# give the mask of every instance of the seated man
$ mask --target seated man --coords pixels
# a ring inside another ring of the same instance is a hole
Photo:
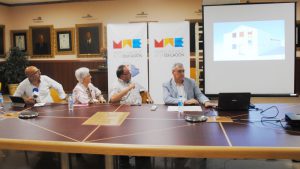
[[[175,63],[172,68],[172,70],[173,78],[172,78],[163,84],[163,99],[166,105],[167,104],[178,104],[179,96],[182,96],[185,105],[190,105],[203,103],[205,107],[213,107],[218,106],[214,103],[211,103],[207,97],[200,91],[199,87],[197,87],[194,80],[189,78],[185,78],[184,73],[184,69],[183,64],[179,63]],[[187,163],[188,159],[180,158],[175,158],[175,169],[181,169],[185,168],[185,164]]]
[[[140,85],[131,81],[131,73],[128,66],[124,65],[120,65],[117,70],[116,73],[118,80],[113,86],[111,91],[110,92],[110,102],[115,103],[128,104],[139,105],[142,103],[142,99],[140,93],[140,91],[145,91],[145,89]],[[151,167],[151,162],[149,157],[136,157],[136,167],[134,168],[141,169],[150,169]],[[130,169],[131,167],[129,163],[129,157],[127,156],[120,156],[119,159],[119,168],[122,169]],[[148,92],[147,91],[148,101],[150,104],[152,100]]]
[[[48,103],[52,103],[54,101],[53,100],[50,94],[50,88],[53,88],[57,90],[59,95],[60,99],[65,99],[66,95],[61,84],[60,84],[54,80],[45,75],[41,75],[41,73],[39,69],[34,66],[30,66],[25,69],[25,74],[27,78],[21,82],[17,88],[15,94],[14,92],[14,96],[24,97],[25,102],[28,103],[32,104],[36,102]]]
[[[77,69],[75,72],[75,76],[78,81],[77,85],[75,87],[73,90],[73,96],[75,104],[79,104],[96,103],[105,103],[106,101],[103,97],[100,90],[91,83],[91,79],[92,77],[89,72],[89,69],[85,67],[84,67]]]
[[[132,81],[131,78],[131,73],[128,66],[124,65],[120,65],[117,70],[116,73],[118,80],[113,86],[110,92],[110,99],[109,99],[111,103],[118,103],[125,104],[140,105],[142,102],[142,98],[140,94],[140,92],[146,92],[146,94],[148,98],[147,100],[148,104],[153,102],[148,92],[145,91],[145,90],[142,86],[137,83]]]
[[[185,105],[200,104],[200,103],[204,104],[205,107],[213,107],[218,106],[214,103],[211,103],[209,99],[201,92],[198,86],[197,87],[194,80],[189,78],[185,78],[184,73],[184,68],[182,64],[180,63],[175,63],[172,68],[172,70],[173,78],[172,78],[163,84],[163,99],[166,105],[167,104],[178,104],[178,100],[179,96],[182,96]]]

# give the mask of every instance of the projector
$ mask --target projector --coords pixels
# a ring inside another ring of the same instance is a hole
[[[285,119],[288,125],[290,125],[292,127],[298,127],[296,128],[300,127],[300,113],[298,114],[290,112],[285,114]]]

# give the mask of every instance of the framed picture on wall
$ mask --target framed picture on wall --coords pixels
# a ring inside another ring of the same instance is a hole
[[[29,32],[26,30],[12,30],[11,33],[11,47],[18,47],[21,51],[26,52],[27,52],[28,46],[28,42],[27,44],[28,38],[27,33]]]
[[[76,34],[77,50],[78,57],[99,57],[101,56],[100,51],[102,44],[102,24],[100,23],[96,23],[92,24],[77,24],[76,27]]]
[[[60,29],[55,29],[55,43],[56,41],[55,49],[55,53],[61,55],[74,54],[75,52],[74,48],[75,50],[74,35],[74,28],[64,28]]]
[[[29,42],[30,48],[30,53],[32,58],[47,58],[52,57],[54,56],[53,51],[54,47],[53,38],[53,26],[31,26],[30,28],[29,26],[29,30],[30,44]]]
[[[0,58],[4,58],[5,56],[5,26],[4,25],[0,25]]]
[[[297,21],[296,28],[296,46],[297,50],[300,50],[299,48],[300,46],[300,21]]]

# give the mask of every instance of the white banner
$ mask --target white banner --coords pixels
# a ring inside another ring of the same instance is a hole
[[[178,22],[174,23],[149,23],[149,86],[149,90],[151,94],[152,98],[156,104],[163,104],[163,95],[162,84],[172,78],[172,68],[173,64],[178,62],[183,64],[185,69],[185,76],[190,78],[190,45],[189,22]]]
[[[142,85],[146,89],[148,90],[148,75],[147,52],[147,23],[137,23],[135,24],[107,24],[107,46],[108,58],[107,62],[108,68],[108,90],[110,91],[112,86],[117,80],[116,71],[119,65],[123,64],[127,65],[131,65],[132,80],[133,80]]]

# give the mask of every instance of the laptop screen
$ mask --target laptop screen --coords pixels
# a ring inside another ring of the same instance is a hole
[[[248,110],[249,108],[250,103],[251,93],[219,93],[218,108],[220,110]]]
[[[25,103],[24,99],[22,97],[14,96],[9,96],[12,102],[15,103]]]

